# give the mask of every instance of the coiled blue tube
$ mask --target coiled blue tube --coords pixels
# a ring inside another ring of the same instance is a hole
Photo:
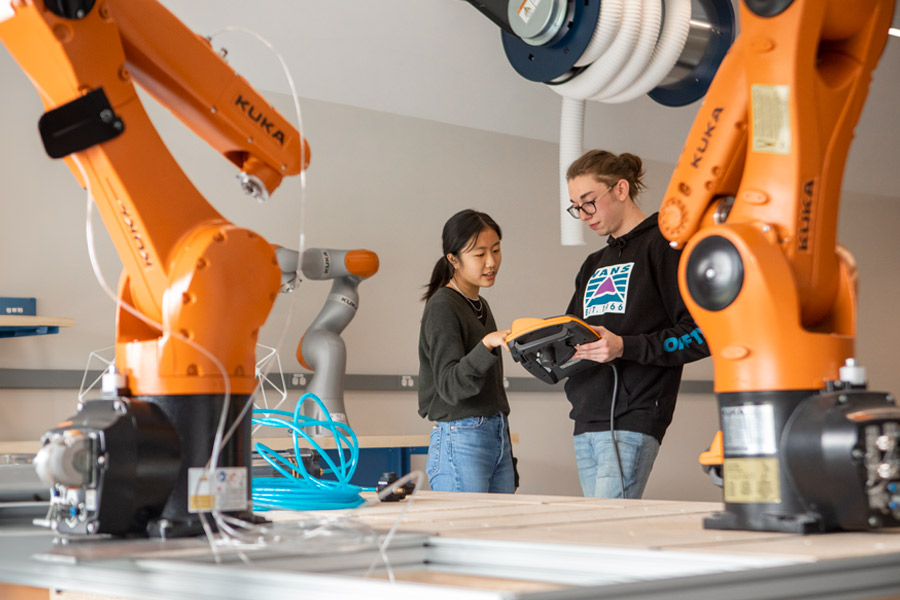
[[[356,435],[348,425],[335,421],[319,398],[311,393],[305,393],[299,400],[293,412],[269,409],[254,409],[252,424],[286,429],[290,430],[296,464],[292,463],[275,451],[261,443],[254,444],[255,451],[283,477],[263,477],[253,478],[252,485],[253,510],[262,511],[277,509],[296,510],[326,510],[358,507],[364,501],[359,492],[369,490],[350,483],[358,463],[359,449]],[[307,472],[302,462],[299,442],[300,438],[304,439],[326,464],[325,472],[333,476],[334,480],[318,478]],[[312,427],[319,427],[330,431],[335,440],[338,460],[334,461],[305,429]],[[325,418],[319,420],[303,415],[301,409],[305,401],[315,401]]]

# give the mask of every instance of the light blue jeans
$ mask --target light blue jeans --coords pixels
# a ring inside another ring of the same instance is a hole
[[[575,435],[573,441],[580,483],[585,497],[612,498],[622,498],[622,482],[611,433],[606,432],[589,432]],[[616,431],[615,435],[624,476],[626,498],[641,498],[659,449],[659,442],[650,435],[629,431]]]
[[[513,467],[507,418],[501,412],[489,417],[473,417],[447,422],[437,422],[432,428],[426,466],[426,470],[432,490],[441,491],[514,493],[515,489]]]

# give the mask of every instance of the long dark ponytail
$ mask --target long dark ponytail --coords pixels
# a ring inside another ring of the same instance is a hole
[[[487,229],[492,229],[497,233],[498,238],[502,239],[501,229],[493,219],[485,213],[469,209],[465,209],[455,214],[445,223],[442,233],[442,255],[435,265],[429,283],[425,286],[426,290],[421,299],[427,301],[442,287],[446,286],[453,276],[454,268],[446,256],[451,254],[459,258],[459,254],[466,249],[479,233]]]

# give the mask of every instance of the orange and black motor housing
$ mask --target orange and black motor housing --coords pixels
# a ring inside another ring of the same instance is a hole
[[[51,504],[47,519],[56,533],[67,535],[110,534],[120,536],[145,535],[166,516],[171,518],[175,512],[169,507],[171,494],[176,488],[183,457],[179,436],[159,407],[152,403],[109,398],[81,403],[77,413],[41,436],[42,448],[33,461],[39,474],[51,488]]]
[[[723,479],[725,510],[704,518],[704,527],[711,529],[771,531],[805,534],[841,530],[861,530],[900,526],[900,465],[897,448],[900,431],[900,410],[891,395],[846,386],[846,382],[833,382],[837,385],[824,390],[781,390],[719,394],[718,401],[723,434]]]

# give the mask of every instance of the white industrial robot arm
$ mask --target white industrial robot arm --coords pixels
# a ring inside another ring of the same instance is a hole
[[[343,379],[346,368],[346,346],[340,334],[356,315],[359,299],[357,288],[360,282],[376,273],[379,265],[376,253],[366,250],[342,250],[311,248],[304,251],[301,260],[298,252],[278,246],[276,254],[282,273],[282,289],[291,289],[296,285],[298,276],[298,264],[303,275],[312,280],[333,280],[333,284],[323,307],[299,342],[296,356],[301,365],[315,373],[307,389],[321,400],[336,421],[348,423],[343,398]],[[318,406],[308,403],[309,410],[318,411]],[[322,415],[308,414],[317,418]]]

